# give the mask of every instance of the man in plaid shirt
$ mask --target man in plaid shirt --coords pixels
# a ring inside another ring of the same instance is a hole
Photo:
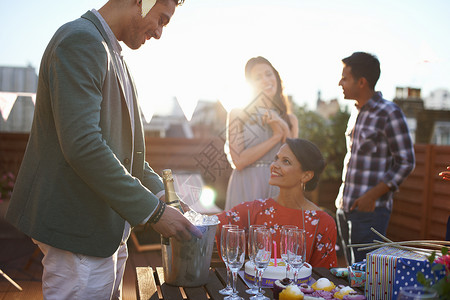
[[[393,203],[393,194],[398,188],[401,183],[413,170],[415,163],[414,150],[405,117],[400,108],[395,104],[382,98],[382,94],[374,89],[380,75],[380,64],[377,58],[369,53],[357,52],[342,60],[344,65],[341,79],[339,83],[343,90],[344,98],[355,100],[355,106],[352,111],[347,126],[346,134],[347,153],[345,157],[342,178],[342,183],[336,201],[338,230],[341,237],[347,262],[350,263],[362,261],[366,256],[366,252],[355,249],[347,249],[346,245],[372,242],[377,236],[369,229],[373,227],[382,234],[386,233]]]

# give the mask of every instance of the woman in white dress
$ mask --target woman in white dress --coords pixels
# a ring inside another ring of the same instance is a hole
[[[253,100],[245,109],[233,109],[229,114],[227,120],[227,138],[224,150],[233,169],[228,185],[225,208],[227,210],[242,202],[275,197],[278,193],[278,187],[269,185],[270,171],[269,167],[279,149],[286,138],[296,138],[298,134],[298,121],[295,115],[291,113],[288,98],[284,95],[282,82],[278,72],[267,59],[260,56],[249,59],[245,67],[245,77],[252,87],[254,95]]]

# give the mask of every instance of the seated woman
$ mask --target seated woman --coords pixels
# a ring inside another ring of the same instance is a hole
[[[271,173],[269,184],[280,187],[280,194],[274,199],[263,199],[242,203],[218,215],[220,222],[216,235],[218,241],[220,241],[221,224],[235,224],[247,231],[250,224],[264,224],[272,231],[274,240],[279,246],[280,238],[280,230],[283,225],[293,225],[306,229],[307,243],[306,260],[314,267],[337,267],[337,258],[335,248],[337,234],[335,222],[333,218],[310,201],[304,197],[304,191],[313,191],[317,185],[319,177],[325,166],[323,157],[319,149],[312,142],[302,139],[287,139],[278,152],[270,167]],[[279,251],[276,256],[280,257]]]

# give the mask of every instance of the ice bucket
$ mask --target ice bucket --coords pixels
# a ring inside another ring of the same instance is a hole
[[[165,283],[176,286],[193,287],[202,286],[208,282],[210,265],[217,224],[211,225],[200,225],[196,226],[203,234],[201,240],[193,236],[190,241],[179,241],[174,238],[161,238],[162,248],[162,259]]]

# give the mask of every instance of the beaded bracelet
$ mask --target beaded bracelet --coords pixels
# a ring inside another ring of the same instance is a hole
[[[158,222],[162,216],[164,212],[166,207],[166,203],[160,200],[157,208],[156,209],[155,213],[152,215],[148,221],[148,223],[150,223],[154,224]]]

